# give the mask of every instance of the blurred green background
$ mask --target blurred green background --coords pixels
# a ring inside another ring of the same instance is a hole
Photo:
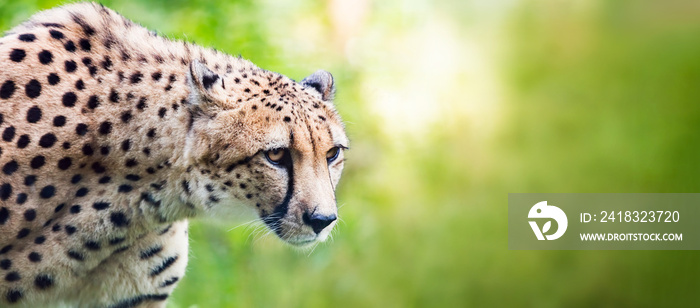
[[[336,102],[352,141],[338,195],[341,219],[332,240],[310,251],[292,249],[270,235],[262,236],[252,227],[235,228],[229,223],[194,222],[191,229],[191,260],[187,274],[167,307],[410,307],[510,306],[515,307],[664,307],[697,305],[700,282],[700,253],[692,251],[507,251],[507,194],[511,192],[698,192],[700,162],[700,1],[509,0],[505,1],[473,0],[365,0],[243,1],[123,0],[102,2],[129,18],[170,37],[189,40],[249,59],[263,68],[279,72],[298,80],[320,68],[333,72],[338,86]],[[37,12],[65,1],[0,1],[0,28],[6,30]]]

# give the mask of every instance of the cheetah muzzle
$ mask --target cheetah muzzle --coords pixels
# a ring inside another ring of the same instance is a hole
[[[184,274],[187,261],[187,220],[199,216],[221,217],[243,211],[255,212],[272,233],[294,245],[306,245],[326,240],[337,219],[335,189],[341,175],[348,142],[341,119],[333,107],[334,82],[331,74],[320,70],[298,83],[284,76],[260,69],[246,60],[184,42],[167,40],[128,20],[108,8],[92,3],[80,3],[40,12],[0,37],[0,251],[0,306],[22,306],[31,307],[62,304],[74,307],[113,307],[162,306]]]

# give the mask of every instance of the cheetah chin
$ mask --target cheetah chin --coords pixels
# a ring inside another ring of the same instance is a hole
[[[299,82],[257,67],[247,60],[185,42],[168,40],[95,3],[76,3],[38,13],[0,38],[0,239],[0,307],[43,307],[60,303],[73,307],[162,307],[183,276],[188,259],[188,220],[203,216],[223,217],[222,213],[243,210],[253,211],[276,236],[295,246],[307,246],[327,239],[338,218],[335,190],[341,176],[348,140],[341,120],[332,103],[335,87],[332,74],[319,70]]]

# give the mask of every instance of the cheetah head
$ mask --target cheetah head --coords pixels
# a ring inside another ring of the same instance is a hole
[[[334,83],[330,72],[318,71],[298,83],[281,75],[256,68],[239,70],[222,75],[214,73],[204,64],[195,60],[190,66],[189,78],[192,119],[186,147],[186,155],[192,170],[188,173],[200,174],[191,198],[205,211],[214,208],[242,206],[254,209],[266,226],[280,238],[291,244],[301,246],[325,240],[338,219],[335,192],[344,164],[344,151],[349,144],[343,125],[331,102],[334,91]]]

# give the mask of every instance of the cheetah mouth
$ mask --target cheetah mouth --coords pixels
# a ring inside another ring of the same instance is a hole
[[[318,240],[318,236],[315,236],[311,238],[295,239],[286,239],[285,241],[290,244],[295,246],[299,246],[300,247],[309,245],[317,242]]]

